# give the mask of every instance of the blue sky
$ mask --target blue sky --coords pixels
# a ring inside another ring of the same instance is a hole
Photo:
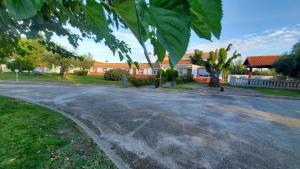
[[[192,52],[195,49],[199,49],[204,51],[208,51],[228,45],[229,43],[233,43],[234,47],[233,49],[237,50],[241,53],[243,58],[250,55],[262,55],[281,54],[290,50],[291,46],[300,39],[300,0],[223,0],[223,6],[224,16],[222,22],[222,32],[220,40],[214,39],[212,42],[200,39],[194,34],[192,34],[188,51]],[[79,43],[81,44],[75,51],[79,54],[85,54],[90,52],[97,61],[106,61],[115,62],[119,61],[118,56],[113,56],[109,49],[102,44],[97,44],[90,40],[87,39]],[[118,38],[127,42],[132,49],[132,59],[139,62],[146,62],[142,49],[135,38],[129,31],[122,30],[114,33]],[[68,43],[66,38],[62,38],[54,37],[53,40],[70,49],[74,50]],[[152,50],[150,45],[148,44],[149,51]],[[151,60],[155,60],[154,56]]]

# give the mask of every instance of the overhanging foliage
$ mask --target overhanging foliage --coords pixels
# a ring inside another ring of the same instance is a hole
[[[212,34],[219,39],[221,31],[222,7],[221,0],[148,0],[75,0],[25,0],[0,0],[0,56],[4,56],[16,51],[18,41],[22,34],[28,38],[42,38],[49,43],[52,35],[67,36],[69,41],[75,48],[78,47],[78,42],[84,37],[92,39],[96,42],[104,42],[114,54],[118,54],[121,60],[126,59],[130,66],[133,62],[129,55],[130,49],[126,42],[120,41],[112,33],[112,28],[118,29],[121,27],[130,29],[144,49],[144,52],[149,62],[148,53],[144,43],[149,40],[151,41],[159,60],[163,60],[167,51],[170,57],[170,63],[173,67],[179,61],[186,51],[189,43],[190,35],[192,29],[201,38],[211,40]],[[79,32],[70,31],[71,27],[78,29]]]

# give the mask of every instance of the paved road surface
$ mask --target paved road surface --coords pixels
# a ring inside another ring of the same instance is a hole
[[[222,96],[206,94],[197,94],[169,91],[158,91],[147,89],[126,89],[107,87],[103,87],[45,84],[0,84],[0,95],[12,96],[49,106],[66,113],[79,121],[89,128],[97,142],[101,147],[113,160],[121,168],[168,168],[177,169],[186,168],[190,169],[203,168],[248,168],[259,169],[270,168],[294,169],[300,168],[300,100],[295,100],[230,96]]]

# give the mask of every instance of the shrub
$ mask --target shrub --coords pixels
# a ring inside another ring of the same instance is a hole
[[[110,70],[106,72],[105,71],[104,78],[105,80],[118,81],[120,81],[122,77],[127,76],[125,77],[129,77],[129,75],[130,75],[128,71],[120,69],[112,69]]]
[[[89,71],[83,70],[75,70],[74,73],[75,76],[87,76],[88,72]]]
[[[166,77],[167,81],[175,81],[178,76],[178,71],[173,69],[167,69],[165,75],[166,73],[165,79]]]
[[[157,73],[156,77],[159,78],[160,78],[160,74],[162,73],[162,77],[166,77],[166,72],[163,70],[158,70]]]
[[[141,87],[146,85],[146,80],[142,79],[139,79],[134,77],[130,77],[129,80],[130,83],[136,87]]]
[[[146,85],[151,85],[155,84],[156,79],[152,77],[150,77],[145,79],[144,80]]]
[[[45,73],[37,71],[34,71],[30,73],[32,76],[43,76]]]
[[[182,83],[193,82],[194,80],[193,79],[193,75],[191,73],[187,73],[182,76],[176,79],[177,84],[178,83]]]
[[[162,78],[164,78],[168,81],[175,81],[178,77],[178,71],[173,69],[167,69],[166,71],[162,70],[158,70],[157,75],[157,76],[155,77],[160,78],[160,74],[162,71]]]

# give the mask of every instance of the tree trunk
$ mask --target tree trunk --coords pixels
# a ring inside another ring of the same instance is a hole
[[[67,78],[68,74],[65,70],[62,75],[62,79],[65,80],[69,79],[68,78],[68,76]]]
[[[162,64],[160,62],[160,76],[159,83],[159,87],[162,88]]]
[[[67,80],[68,76],[68,68],[62,66],[60,72],[60,73],[62,76],[62,80]]]
[[[212,69],[210,75],[211,73],[211,77],[210,81],[209,86],[214,87],[219,87],[220,86],[219,77],[219,72],[218,72],[214,69]]]

